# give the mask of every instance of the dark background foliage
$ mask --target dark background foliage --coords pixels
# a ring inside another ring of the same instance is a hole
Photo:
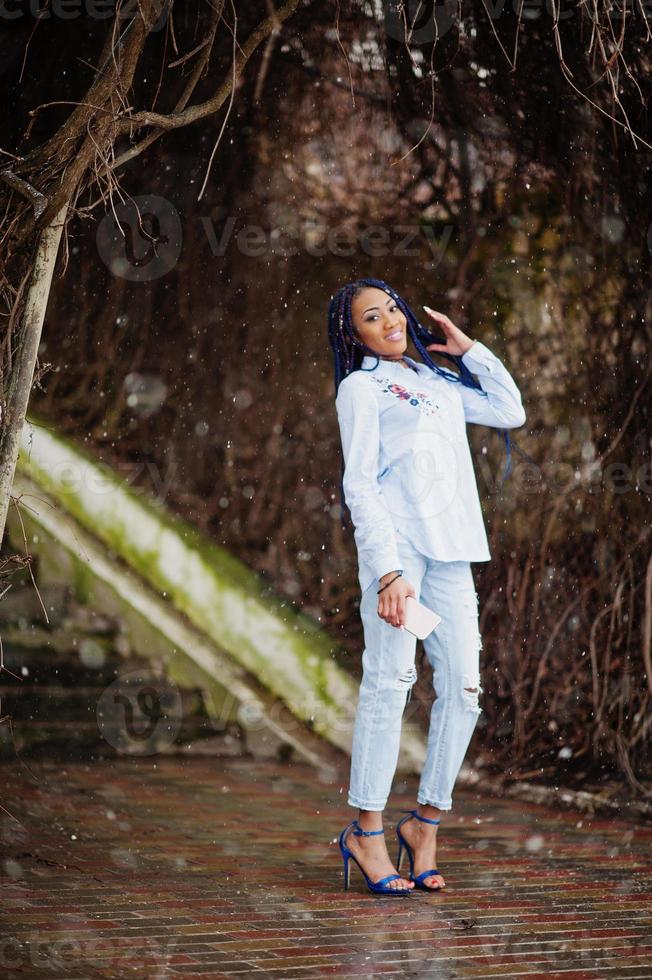
[[[492,429],[469,428],[494,560],[474,567],[482,609],[484,712],[476,738],[476,762],[528,777],[557,778],[586,785],[621,772],[633,793],[649,795],[652,587],[650,532],[650,48],[646,23],[638,10],[625,15],[624,35],[618,8],[567,5],[555,30],[554,9],[528,7],[521,18],[507,6],[490,22],[484,3],[463,4],[461,23],[442,20],[436,45],[426,22],[410,46],[393,21],[374,16],[375,4],[302,4],[243,74],[228,112],[169,134],[119,170],[113,201],[156,194],[152,234],[169,212],[179,218],[183,244],[174,267],[154,280],[127,281],[101,255],[97,237],[112,211],[94,184],[78,198],[48,310],[33,408],[236,554],[327,627],[349,652],[342,660],[357,673],[362,645],[352,530],[340,524],[340,458],[326,326],[327,301],[338,286],[363,274],[386,279],[419,311],[423,302],[445,312],[504,359],[523,392],[528,423],[513,433],[513,475],[500,489],[504,443]],[[23,156],[58,130],[71,108],[43,103],[83,98],[107,28],[85,16],[64,24],[53,18],[36,24],[28,15],[4,26],[0,42],[3,89],[12,96],[1,145]],[[143,53],[130,100],[168,113],[191,63],[165,67],[201,41],[207,9],[191,3],[175,14],[176,54],[168,25],[153,35]],[[224,29],[196,98],[205,97],[228,67],[233,40]],[[238,12],[238,37],[245,37],[266,11],[262,3]],[[131,231],[125,246],[128,264],[138,267],[137,247],[147,241]],[[418,695],[424,709],[432,696],[424,659]],[[208,160],[224,122],[223,131],[202,198]],[[377,227],[388,235],[384,247],[372,247]],[[116,156],[131,144],[124,134],[116,142]],[[241,235],[255,226],[260,246]]]

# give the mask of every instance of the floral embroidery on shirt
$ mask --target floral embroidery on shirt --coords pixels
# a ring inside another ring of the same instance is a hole
[[[425,392],[413,391],[396,382],[392,382],[387,378],[372,375],[372,380],[381,386],[382,391],[386,392],[393,395],[397,398],[417,407],[421,411],[429,415],[435,414],[439,411],[439,407]]]

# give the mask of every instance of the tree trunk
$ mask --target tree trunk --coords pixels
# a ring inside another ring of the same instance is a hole
[[[7,396],[5,417],[2,421],[2,436],[0,446],[0,543],[3,538],[23,426],[34,376],[34,372],[53,274],[68,207],[67,202],[41,233],[17,337],[16,360]]]

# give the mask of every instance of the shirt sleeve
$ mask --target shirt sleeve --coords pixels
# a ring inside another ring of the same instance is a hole
[[[355,538],[359,560],[369,564],[377,579],[394,570],[402,571],[398,554],[393,520],[384,500],[378,480],[380,436],[378,405],[373,391],[364,383],[358,383],[344,379],[340,384],[336,400],[336,405],[345,466],[343,480],[344,495],[355,530]]]
[[[465,417],[467,422],[502,428],[513,428],[523,425],[526,420],[526,416],[522,403],[520,391],[509,372],[487,346],[477,339],[462,357],[462,361],[467,368],[478,377],[483,390],[486,394],[462,384],[458,385],[464,407]]]

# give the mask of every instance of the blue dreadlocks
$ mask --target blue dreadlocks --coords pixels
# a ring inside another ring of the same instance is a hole
[[[362,360],[366,353],[380,361],[377,353],[365,345],[356,334],[351,315],[352,300],[366,287],[376,287],[383,290],[392,297],[406,318],[408,333],[423,362],[448,381],[479,390],[486,396],[479,383],[462,361],[461,356],[440,352],[441,356],[453,362],[459,370],[459,374],[439,367],[432,359],[425,345],[434,343],[443,344],[446,338],[433,335],[420,324],[410,307],[394,289],[382,280],[363,278],[343,286],[331,297],[329,308],[328,336],[333,353],[336,395],[342,379],[355,370],[362,370]],[[501,488],[511,469],[511,449],[508,429],[502,429],[506,447],[507,460],[501,483]],[[342,459],[340,483],[340,512],[343,520],[345,501],[343,485],[344,463]]]

